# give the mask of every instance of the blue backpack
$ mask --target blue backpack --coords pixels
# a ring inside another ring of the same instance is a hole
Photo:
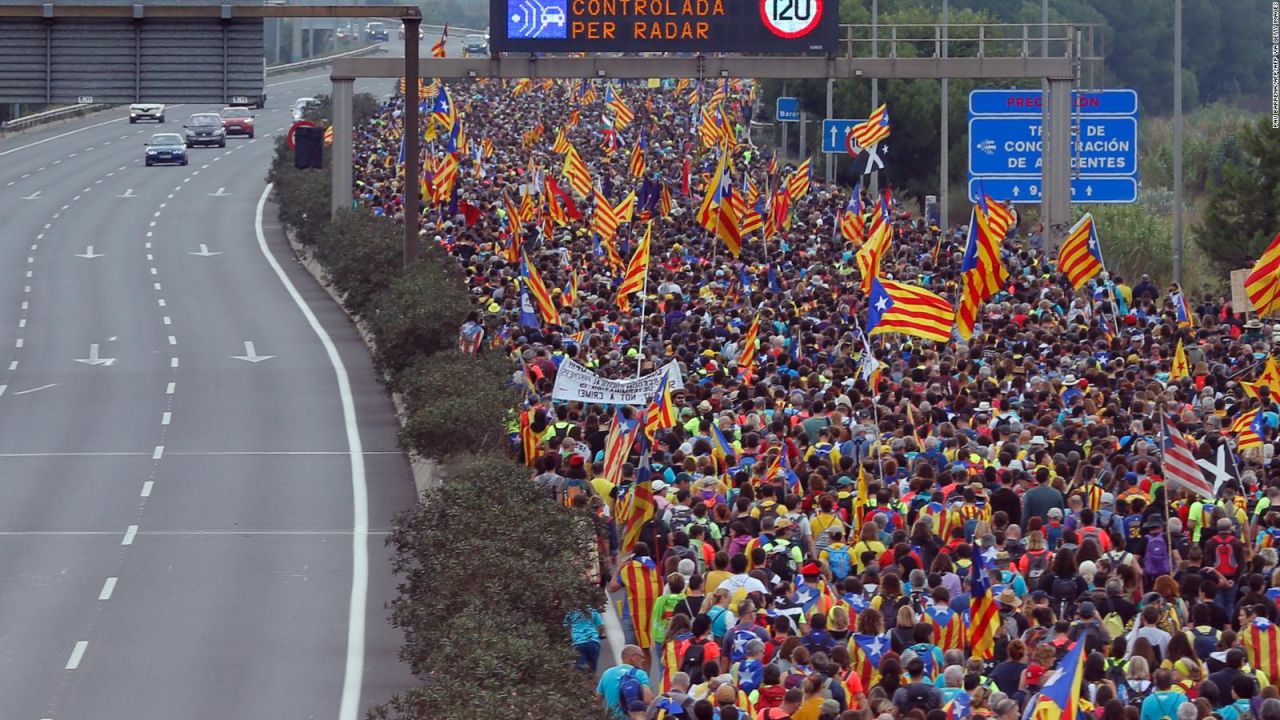
[[[828,563],[833,576],[836,581],[841,581],[849,575],[852,569],[849,549],[847,545],[846,546],[828,550]]]
[[[628,708],[633,701],[643,702],[643,685],[640,681],[637,668],[629,668],[620,679],[618,694],[619,706],[624,714],[628,712]]]

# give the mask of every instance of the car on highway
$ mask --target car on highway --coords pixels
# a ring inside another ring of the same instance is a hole
[[[177,133],[157,133],[152,135],[146,144],[146,151],[144,159],[145,165],[149,167],[158,164],[176,164],[186,166],[188,162],[186,147],[183,136]]]
[[[239,107],[226,107],[220,113],[223,130],[226,135],[239,134],[245,135],[250,138],[254,138],[254,116],[247,108]]]
[[[141,120],[151,120],[161,123],[165,123],[165,105],[160,103],[132,103],[129,108],[129,122],[133,124]]]
[[[217,113],[196,113],[191,115],[185,127],[185,143],[187,148],[203,145],[226,147],[226,134],[223,127],[222,117]]]
[[[401,40],[405,39],[405,31],[403,27],[401,27],[398,32],[398,38]],[[424,39],[425,35],[424,30],[420,28],[418,32],[419,40]]]
[[[468,35],[464,42],[464,54],[469,55],[488,55],[488,40],[486,36],[478,34]]]
[[[371,22],[366,25],[366,30],[365,34],[366,40],[374,42],[383,42],[389,40],[389,31],[384,23],[378,22]]]
[[[308,97],[304,97],[295,101],[292,113],[292,117],[294,121],[304,120],[308,110],[319,106],[319,102],[316,98]]]

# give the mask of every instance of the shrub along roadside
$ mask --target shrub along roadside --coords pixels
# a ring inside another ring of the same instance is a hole
[[[573,670],[573,651],[562,619],[569,610],[598,604],[602,596],[589,578],[594,562],[587,551],[594,537],[588,514],[561,507],[529,481],[529,470],[509,459],[506,424],[519,398],[510,384],[511,362],[500,354],[464,355],[455,348],[459,326],[471,308],[462,273],[453,258],[434,245],[421,247],[420,261],[407,271],[400,267],[401,230],[391,221],[361,210],[343,211],[330,221],[328,172],[295,170],[288,147],[280,141],[268,179],[274,183],[281,221],[297,240],[309,246],[348,312],[363,321],[373,338],[375,364],[393,391],[400,393],[406,409],[400,444],[416,456],[441,458],[442,484],[397,518],[388,544],[394,549],[393,569],[401,578],[398,597],[390,604],[391,622],[406,634],[401,657],[422,685],[395,696],[368,714],[378,720],[451,720],[597,717],[591,676]]]

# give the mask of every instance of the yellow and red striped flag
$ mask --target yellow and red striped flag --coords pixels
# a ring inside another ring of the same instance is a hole
[[[1257,408],[1243,414],[1234,421],[1228,428],[1228,432],[1237,435],[1238,443],[1237,447],[1242,450],[1261,447],[1263,443],[1263,435],[1265,431],[1265,417]]]
[[[997,630],[1001,622],[998,606],[992,592],[982,552],[973,553],[971,569],[971,585],[969,643],[971,648],[971,657],[989,660],[993,658]]]
[[[787,179],[786,183],[789,200],[794,203],[805,196],[811,188],[812,177],[811,158],[806,158],[792,173]]]
[[[532,87],[532,80],[529,78],[521,78],[513,85],[511,93],[513,97],[515,97],[530,91]]]
[[[613,210],[619,224],[626,224],[631,222],[634,216],[637,202],[637,195],[635,190],[631,190],[618,204]]]
[[[934,644],[944,651],[956,649],[963,650],[967,645],[966,628],[959,613],[948,607],[931,606],[924,609],[924,614],[934,629]]]
[[[521,412],[519,419],[520,436],[521,440],[523,459],[527,466],[533,467],[537,458],[537,434],[533,431],[531,426],[534,409],[530,408]]]
[[[856,247],[861,245],[865,238],[865,223],[862,213],[860,182],[855,184],[848,203],[841,215],[839,226],[842,237]]]
[[[1086,213],[1072,226],[1059,250],[1058,261],[1058,270],[1066,275],[1074,288],[1078,289],[1104,270],[1104,266],[1094,220],[1091,213]]]
[[[1242,641],[1250,664],[1255,670],[1263,672],[1273,685],[1280,681],[1280,628],[1265,618],[1259,617],[1241,631]]]
[[[328,146],[332,146],[334,139],[334,130],[333,126],[329,126],[324,129],[323,140],[324,144]]]
[[[441,35],[438,41],[434,43],[431,49],[431,55],[435,58],[444,58],[446,55],[446,47],[448,32],[448,23],[443,28]]]
[[[1264,317],[1274,314],[1280,308],[1280,234],[1277,234],[1250,271],[1245,280],[1245,290],[1258,315]]]
[[[509,197],[504,192],[503,199],[505,207],[506,220],[509,237],[507,245],[502,249],[502,259],[508,262],[519,262],[522,237],[521,217],[518,210]]]
[[[647,406],[644,417],[643,428],[644,434],[648,440],[653,441],[658,430],[672,428],[676,426],[678,420],[668,381],[668,375],[664,373],[659,386],[651,403]]]
[[[646,231],[626,267],[617,295],[617,303],[624,311],[629,309],[629,295],[642,291],[647,280],[648,269],[650,260],[652,236],[652,220],[646,226]]]
[[[434,200],[438,203],[448,202],[452,196],[454,187],[459,174],[459,164],[456,157],[451,153],[446,153],[437,161],[434,178],[434,187],[435,191]]]
[[[669,189],[665,182],[661,186],[661,192],[659,200],[659,212],[661,216],[665,218],[670,216],[673,206],[673,200]]]
[[[972,335],[977,319],[980,306],[999,291],[1008,278],[1008,273],[1000,257],[1000,246],[1005,237],[1013,216],[1000,204],[980,192],[978,200],[972,211],[966,250],[961,263],[962,287],[955,322],[961,337],[967,339]]]
[[[581,196],[588,197],[592,194],[592,182],[588,168],[573,145],[569,143],[562,172],[568,181],[571,188]]]
[[[1265,385],[1271,389],[1272,398],[1280,397],[1280,368],[1274,356],[1268,356],[1263,370],[1254,382],[1242,382],[1242,386],[1249,397],[1258,397],[1258,388]]]
[[[647,651],[653,644],[651,617],[655,603],[662,591],[662,576],[651,557],[631,558],[619,570],[620,581],[625,591],[627,606],[630,611],[636,645]],[[621,551],[628,553],[638,539],[640,529],[654,514],[654,504],[646,455],[646,463],[643,471],[645,478],[642,483],[639,477],[624,502],[619,518],[625,522],[625,528],[629,531],[634,525],[634,537],[624,533]]]
[[[626,428],[627,422],[623,419],[620,408],[616,410],[606,438],[604,461],[604,477],[615,486],[621,481],[622,468],[634,443],[636,433],[639,427],[638,423],[630,429]]]
[[[887,254],[893,238],[893,230],[888,207],[889,190],[887,188],[872,218],[867,239],[855,255],[855,260],[861,274],[860,287],[864,293],[870,294],[873,282],[879,274],[881,259]]]
[[[614,128],[619,131],[623,130],[635,119],[635,113],[625,101],[619,92],[618,93],[611,84],[606,87],[606,96],[605,105],[614,112]]]
[[[645,147],[645,143],[643,131],[637,139],[630,156],[629,165],[630,175],[635,178],[639,178],[643,176],[646,170]]]
[[[566,132],[564,128],[560,128],[557,132],[553,142],[552,152],[556,154],[562,154],[568,152],[571,146],[568,140]]]
[[[850,131],[859,148],[867,148],[887,138],[890,133],[889,115],[886,105],[882,103],[865,121],[854,126]]]
[[[592,216],[591,231],[599,236],[602,242],[611,242],[615,236],[620,222],[613,205],[597,190],[594,195],[594,199]]]
[[[950,339],[954,310],[951,304],[941,297],[922,288],[881,278],[874,278],[869,298],[868,335],[888,333],[899,333],[945,343]]]
[[[747,332],[744,336],[739,346],[739,353],[736,365],[743,369],[745,375],[749,377],[754,368],[757,354],[757,342],[760,330],[760,315],[757,311]]]
[[[558,325],[560,321],[558,312],[547,287],[543,281],[537,269],[525,254],[521,251],[521,259],[522,277],[542,321],[549,325]]]

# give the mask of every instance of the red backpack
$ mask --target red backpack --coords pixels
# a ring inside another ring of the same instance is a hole
[[[1239,568],[1232,543],[1233,538],[1228,534],[1220,534],[1213,538],[1219,542],[1214,551],[1213,568],[1227,578],[1233,578],[1239,573]]]

